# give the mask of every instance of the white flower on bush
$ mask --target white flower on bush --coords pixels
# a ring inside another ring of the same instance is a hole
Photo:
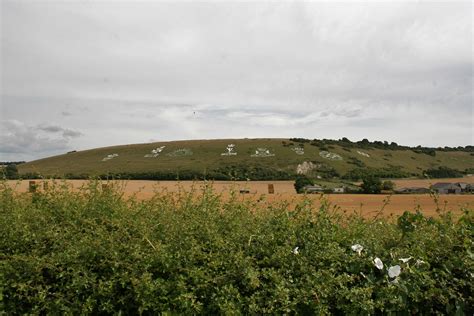
[[[417,258],[415,265],[417,266],[421,265],[425,263],[425,261],[418,259]]]
[[[376,257],[373,261],[376,268],[378,268],[380,270],[384,269],[383,268],[383,263],[380,258]]]
[[[293,254],[298,255],[299,253],[299,247],[298,246],[294,248],[292,252]]]
[[[405,263],[409,262],[412,258],[413,257],[409,257],[407,258],[400,258],[399,260],[403,262],[404,263]]]
[[[390,278],[394,278],[399,276],[401,272],[401,267],[398,265],[394,265],[396,266],[391,266],[388,270],[388,274]]]
[[[359,256],[360,256],[363,249],[364,249],[363,246],[362,246],[359,244],[355,244],[351,246],[351,249],[356,252],[357,252]]]

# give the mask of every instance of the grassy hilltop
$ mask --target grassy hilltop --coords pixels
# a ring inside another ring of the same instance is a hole
[[[313,169],[308,174],[325,178],[350,176],[354,171],[371,170],[383,177],[422,176],[426,170],[446,167],[464,172],[474,168],[474,157],[470,147],[446,150],[442,149],[411,148],[396,145],[386,149],[369,143],[324,140],[284,139],[225,139],[223,140],[196,140],[163,142],[114,146],[74,152],[29,162],[18,166],[20,175],[35,173],[45,176],[60,176],[79,177],[111,174],[134,175],[139,174],[138,178],[146,178],[153,174],[155,178],[171,179],[201,176],[219,179],[232,178],[243,179],[247,177],[254,180],[267,178],[281,179],[294,177],[298,165],[304,162],[311,162]],[[224,156],[230,143],[235,145],[233,150],[237,155]],[[144,157],[154,150],[165,145],[156,157]],[[323,157],[320,152],[328,152],[340,156]],[[258,157],[254,157],[259,147],[265,149]],[[119,155],[103,162],[108,155]]]

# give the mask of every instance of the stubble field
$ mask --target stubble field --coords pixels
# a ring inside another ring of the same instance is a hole
[[[206,185],[211,185],[214,192],[225,198],[229,197],[232,191],[243,200],[253,200],[262,203],[288,203],[290,208],[307,197],[316,207],[320,206],[322,199],[320,194],[315,194],[304,196],[295,192],[292,181],[216,181],[210,182],[194,181],[114,181],[113,185],[120,188],[126,198],[134,195],[141,200],[151,199],[157,194],[168,192],[174,193],[194,191],[198,194],[203,190]],[[382,209],[384,217],[397,216],[408,210],[413,211],[420,208],[426,216],[436,216],[436,210],[439,208],[452,211],[460,214],[464,208],[474,208],[474,195],[439,195],[438,200],[427,194],[368,195],[364,194],[330,194],[325,196],[332,206],[337,208],[340,212],[347,213],[357,212],[366,217],[371,217]],[[413,186],[429,187],[429,185],[439,181],[427,180],[394,180],[396,187]],[[29,181],[9,181],[9,185],[14,187],[17,192],[28,192]],[[87,180],[69,180],[62,182],[76,190],[87,184]],[[443,182],[463,182],[474,183],[474,176],[461,179],[444,179]],[[268,184],[274,184],[274,194],[268,194]],[[43,181],[36,181],[40,190],[44,190]],[[243,195],[240,190],[249,191]]]

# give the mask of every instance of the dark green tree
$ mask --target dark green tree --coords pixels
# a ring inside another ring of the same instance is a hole
[[[447,167],[440,166],[442,167],[438,167],[438,169],[429,169],[424,172],[427,175],[431,178],[454,178],[461,177],[464,175],[461,171]]]
[[[18,179],[18,173],[17,166],[14,164],[9,164],[5,167],[4,171],[5,177],[8,179]]]
[[[304,175],[298,175],[295,180],[294,186],[297,193],[302,193],[304,187],[310,185],[314,185],[314,182],[306,176]]]
[[[385,181],[383,181],[382,185],[382,189],[385,190],[393,190],[395,186],[395,183],[393,181],[387,180]]]
[[[382,188],[382,183],[380,179],[372,176],[368,176],[363,179],[363,184],[362,182],[361,186],[363,193],[370,194],[378,194],[381,192]]]

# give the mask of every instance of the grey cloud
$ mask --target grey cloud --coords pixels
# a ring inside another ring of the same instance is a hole
[[[472,2],[428,2],[421,1],[336,3],[330,2],[219,2],[16,1],[4,0],[2,4],[1,74],[2,84],[1,119],[21,121],[32,128],[43,122],[58,122],[41,132],[53,137],[66,139],[79,149],[158,139],[288,136],[338,138],[342,136],[376,139],[380,137],[410,145],[465,145],[473,142],[472,8]]]
[[[61,3],[23,6],[8,2],[5,11],[15,13],[6,16],[5,35],[10,41],[5,54],[8,90],[15,91],[18,83],[47,94],[66,94],[76,90],[85,96],[110,98],[115,95],[122,99],[149,98],[153,99],[169,97],[192,102],[237,103],[269,104],[273,106],[288,106],[289,100],[300,109],[307,100],[341,97],[374,99],[398,97],[411,99],[422,93],[425,98],[438,95],[455,81],[465,78],[472,82],[463,72],[453,71],[460,64],[472,65],[470,42],[470,19],[467,4],[380,4],[368,3],[350,4],[300,3],[201,3],[197,4],[143,3],[117,3],[99,4]],[[16,66],[25,64],[26,58],[33,59],[40,67],[28,68],[28,78],[16,75]],[[32,42],[35,54],[17,54],[10,50],[22,52],[32,33],[36,35]],[[440,82],[437,88],[432,88],[427,78],[436,79]],[[19,26],[18,19],[36,17]],[[40,74],[48,74],[48,81]],[[70,36],[72,29],[78,35]],[[38,18],[39,9],[44,16]],[[58,40],[64,45],[54,45]],[[120,35],[119,41],[112,34]],[[227,56],[223,62],[219,56]],[[105,84],[103,78],[110,78]]]
[[[79,137],[83,135],[81,132],[68,129],[64,129],[62,134],[66,139],[67,137],[74,138]]]
[[[4,160],[13,159],[28,159],[37,155],[50,155],[64,152],[70,148],[70,139],[78,137],[82,135],[80,132],[54,125],[50,125],[30,126],[21,121],[10,119],[10,120],[0,120],[0,155]]]
[[[62,133],[63,138],[73,138],[78,137],[83,135],[81,132],[62,127],[55,125],[39,125],[37,128],[38,130],[43,131],[49,133]]]
[[[362,109],[344,109],[344,110],[337,112],[334,114],[341,116],[349,118],[352,118],[360,116],[362,113]]]
[[[344,108],[338,107],[339,108],[328,109],[320,112],[319,115],[322,118],[326,118],[330,116],[332,116],[344,118],[354,118],[363,115],[363,109],[361,108],[347,106],[349,107]]]
[[[25,125],[24,123],[16,120],[4,120],[0,122],[0,155],[14,154],[18,154],[27,156],[33,153],[56,152],[66,150],[68,147],[68,143],[66,139],[62,138],[51,138],[38,135],[37,130],[33,127]]]
[[[227,111],[221,110],[219,114],[235,122],[240,122],[243,124],[248,124],[257,125],[262,127],[273,126],[288,127],[308,125],[316,123],[322,120],[332,120],[336,119],[341,120],[345,120],[358,117],[364,113],[362,109],[357,108],[351,109],[338,108],[334,109],[329,109],[322,111],[294,112],[286,111],[272,112],[253,110],[255,111]]]
[[[63,128],[62,128],[58,126],[51,125],[49,126],[39,126],[38,128],[39,130],[51,133],[55,133],[63,131]]]

